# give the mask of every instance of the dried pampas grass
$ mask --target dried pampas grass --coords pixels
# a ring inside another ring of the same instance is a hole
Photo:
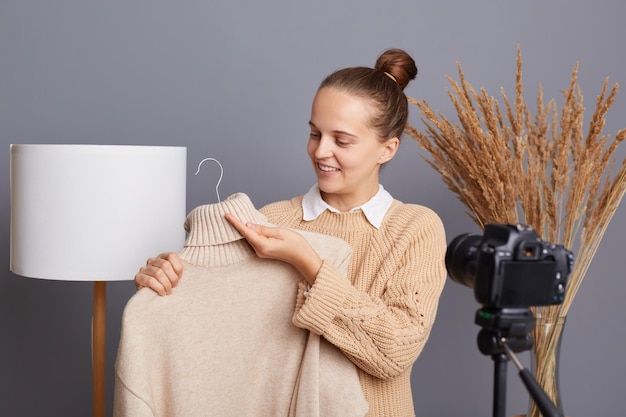
[[[424,132],[408,124],[406,131],[428,154],[423,157],[442,177],[446,184],[469,210],[467,214],[482,228],[488,223],[523,223],[532,226],[543,240],[560,243],[571,249],[577,248],[575,266],[569,280],[565,303],[547,308],[556,317],[565,316],[604,234],[626,190],[626,158],[615,172],[615,150],[626,137],[626,129],[622,129],[610,140],[611,136],[603,133],[606,114],[614,101],[619,85],[615,84],[609,92],[606,78],[586,133],[583,124],[583,99],[577,79],[578,66],[574,66],[560,113],[553,99],[545,105],[541,86],[536,101],[536,112],[533,118],[523,95],[521,51],[518,46],[515,100],[511,102],[502,88],[503,107],[482,88],[477,92],[466,79],[459,63],[458,68],[460,83],[447,76],[452,88],[448,93],[457,113],[458,123],[433,111],[427,102],[408,98],[409,102],[418,107],[425,127]]]
[[[477,92],[466,79],[458,63],[459,82],[447,77],[452,89],[447,92],[456,110],[458,121],[453,121],[432,110],[428,102],[408,98],[410,102],[419,108],[424,132],[410,125],[405,130],[426,152],[424,158],[442,177],[445,183],[468,209],[467,214],[482,228],[488,223],[523,223],[532,226],[542,239],[564,245],[575,252],[575,265],[569,280],[564,302],[560,305],[531,308],[536,317],[558,320],[566,316],[609,224],[626,190],[626,159],[616,168],[615,151],[626,136],[626,128],[613,135],[603,133],[606,114],[613,103],[619,87],[617,83],[609,90],[608,77],[605,81],[586,131],[583,122],[584,111],[582,94],[578,82],[578,64],[573,69],[560,112],[554,100],[544,103],[543,92],[539,86],[534,117],[523,96],[521,51],[518,45],[515,97],[512,103],[502,89],[502,105],[482,88]],[[542,350],[555,349],[559,334],[544,336],[535,333],[535,355],[542,355]],[[537,373],[542,372],[538,363]]]

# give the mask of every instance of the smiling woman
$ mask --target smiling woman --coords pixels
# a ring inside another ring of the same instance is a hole
[[[323,81],[314,99],[309,123],[311,130],[307,149],[318,181],[305,195],[267,205],[261,211],[273,225],[260,225],[227,214],[227,219],[249,243],[259,257],[281,260],[294,266],[302,275],[295,303],[292,324],[322,336],[336,347],[358,367],[360,383],[369,406],[368,416],[413,417],[415,413],[410,383],[411,369],[429,337],[446,276],[444,261],[446,241],[443,225],[438,215],[424,206],[404,203],[393,198],[379,183],[380,167],[394,157],[408,119],[408,104],[403,89],[418,73],[412,58],[403,50],[391,49],[381,54],[374,68],[354,67],[336,71]],[[182,265],[177,254],[169,253],[150,259],[134,278],[138,287],[147,286],[163,295],[170,293],[182,277]],[[317,232],[341,238],[351,246],[353,253],[347,275],[342,273],[318,254],[300,235],[289,228]]]
[[[398,149],[399,137],[380,138],[379,133],[368,125],[369,110],[367,102],[360,98],[333,87],[323,87],[318,92],[313,102],[310,126],[311,132],[307,150],[318,179],[318,186],[324,200],[330,205],[341,211],[347,211],[370,200],[379,191],[379,170],[381,165],[392,159]]]

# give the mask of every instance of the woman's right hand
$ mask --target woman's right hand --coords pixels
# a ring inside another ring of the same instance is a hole
[[[171,294],[173,288],[177,286],[183,272],[183,267],[182,262],[178,255],[173,252],[159,254],[157,257],[147,259],[146,266],[143,266],[135,276],[134,281],[138,290],[144,287],[150,288],[162,296]]]

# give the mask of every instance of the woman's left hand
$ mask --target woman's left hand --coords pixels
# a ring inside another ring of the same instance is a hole
[[[250,223],[244,223],[231,214],[226,214],[225,217],[244,237],[253,248],[259,257],[274,259],[286,262],[295,267],[304,277],[312,285],[322,264],[322,260],[317,253],[309,244],[303,236],[296,232],[285,228],[268,226]]]

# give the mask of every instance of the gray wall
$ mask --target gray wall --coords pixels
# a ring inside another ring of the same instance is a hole
[[[407,92],[451,116],[445,75],[456,76],[456,64],[459,59],[471,84],[497,95],[501,86],[513,95],[516,45],[522,45],[526,97],[533,103],[539,82],[544,86],[546,98],[560,98],[575,63],[580,62],[580,83],[590,109],[606,76],[626,85],[625,27],[623,21],[626,4],[622,0],[432,1],[404,0],[329,1],[158,0],[64,1],[0,0],[0,138],[2,147],[0,194],[0,302],[0,416],[88,416],[91,412],[90,330],[92,286],[88,283],[52,282],[22,278],[9,272],[9,143],[68,143],[182,145],[189,149],[188,208],[215,201],[214,185],[219,171],[206,163],[200,176],[194,177],[195,167],[204,156],[218,158],[226,168],[220,194],[246,192],[258,206],[303,193],[314,181],[305,152],[311,99],[321,78],[338,67],[372,64],[379,53],[387,47],[403,47],[416,58],[421,72]],[[626,208],[619,209],[568,317],[562,354],[562,394],[568,416],[622,416],[626,362],[624,358],[626,279],[623,270],[626,223]],[[413,380],[416,413],[421,416],[485,416],[491,414],[493,362],[479,353],[475,340],[479,328],[472,323],[477,306],[470,289],[447,280],[432,338],[415,366]],[[420,159],[417,144],[406,138],[397,159],[385,169],[382,182],[400,200],[428,205],[440,213],[447,228],[448,240],[461,233],[478,231],[436,173]],[[111,411],[113,370],[122,309],[134,290],[132,282],[108,284],[108,403]],[[511,363],[508,380],[508,415],[526,412],[528,397]],[[608,116],[607,133],[626,126],[626,92],[621,92]],[[414,110],[412,123],[420,124]],[[527,352],[519,355],[527,363]]]

